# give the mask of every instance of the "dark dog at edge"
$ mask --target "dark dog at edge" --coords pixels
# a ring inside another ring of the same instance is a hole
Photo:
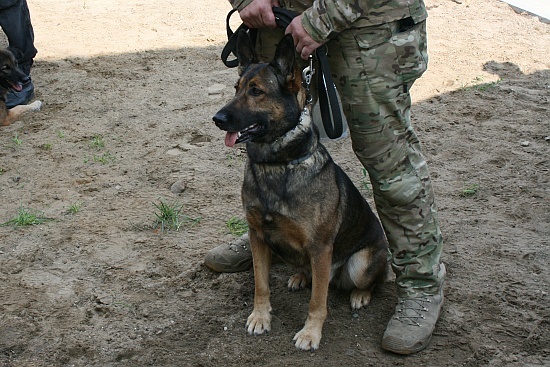
[[[14,55],[8,50],[4,49],[0,49],[0,126],[7,126],[21,117],[25,114],[32,111],[39,111],[42,105],[41,101],[36,101],[28,105],[19,105],[7,110],[6,99],[9,89],[12,89],[16,91],[21,91],[22,85],[27,78],[23,71],[18,66]]]
[[[228,147],[245,141],[248,158],[242,189],[242,199],[249,228],[255,283],[254,308],[246,323],[249,334],[259,335],[271,330],[271,313],[269,279],[272,252],[299,269],[298,273],[289,279],[288,286],[292,291],[312,285],[308,316],[304,326],[294,337],[296,347],[303,350],[314,350],[319,347],[323,325],[327,315],[327,300],[329,283],[351,291],[351,308],[358,309],[369,304],[374,286],[386,275],[387,261],[387,243],[381,225],[365,200],[342,169],[336,165],[323,145],[319,143],[318,134],[305,107],[305,96],[300,73],[295,67],[295,55],[293,41],[290,35],[285,36],[277,47],[273,63],[259,63],[248,35],[243,31],[238,35],[237,56],[239,63],[239,77],[234,98],[213,117],[215,124],[227,133],[225,141]]]

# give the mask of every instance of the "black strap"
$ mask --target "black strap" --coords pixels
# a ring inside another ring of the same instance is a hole
[[[318,73],[318,83],[319,105],[324,128],[327,136],[331,139],[339,138],[343,132],[343,127],[342,114],[340,108],[340,104],[337,97],[337,91],[331,75],[330,68],[326,54],[326,47],[325,45],[315,50],[321,72]]]
[[[239,26],[236,31],[233,32],[229,25],[230,19],[232,15],[237,9],[232,9],[228,14],[226,18],[226,29],[228,40],[227,44],[224,47],[221,54],[221,60],[227,67],[232,68],[238,66],[238,61],[236,57],[236,49],[237,35],[241,29],[248,31],[254,43],[255,41],[255,30],[250,30],[244,23]],[[235,58],[231,60],[227,60],[232,53]]]
[[[314,52],[318,61],[320,72],[318,72],[318,84],[319,104],[324,128],[327,135],[330,139],[335,139],[341,136],[343,132],[343,125],[342,116],[339,103],[337,97],[337,91],[333,82],[327,56],[326,46],[322,46]],[[227,67],[232,68],[238,66],[238,60],[236,59],[236,44],[238,32],[242,29],[248,31],[253,42],[255,42],[256,34],[256,30],[248,28],[245,24],[241,24],[234,33],[229,24],[231,16],[237,9],[233,9],[228,14],[226,18],[226,28],[228,41],[221,53],[221,60]],[[286,28],[290,23],[298,14],[287,9],[276,7],[272,7],[275,16],[277,25],[282,28]],[[232,53],[235,57],[233,60],[227,60]]]

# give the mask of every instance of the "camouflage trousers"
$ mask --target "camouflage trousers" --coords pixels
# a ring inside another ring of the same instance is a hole
[[[347,120],[354,152],[367,171],[372,184],[376,208],[390,245],[392,267],[396,275],[399,296],[415,296],[421,294],[434,294],[439,291],[444,279],[444,267],[440,266],[440,257],[443,245],[442,237],[439,227],[434,193],[426,161],[422,153],[420,142],[411,125],[410,116],[411,100],[409,91],[415,80],[423,74],[427,66],[425,21],[416,25],[400,21],[374,26],[348,29],[327,43],[329,61],[333,78],[341,97],[343,110]],[[260,58],[267,61],[272,59],[275,46],[285,32],[279,30],[261,30],[258,35],[256,45]]]

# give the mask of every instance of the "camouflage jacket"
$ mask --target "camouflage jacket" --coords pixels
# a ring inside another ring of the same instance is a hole
[[[410,17],[417,23],[423,21],[427,16],[426,10],[423,0],[279,0],[281,6],[303,14],[302,23],[305,29],[312,38],[319,42],[323,42],[346,29],[372,26]],[[241,10],[254,0],[229,0],[234,9]]]

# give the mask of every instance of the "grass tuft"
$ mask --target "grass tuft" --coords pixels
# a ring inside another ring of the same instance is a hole
[[[367,171],[363,166],[362,171],[363,178],[361,181],[361,189],[369,193],[371,192],[370,183],[370,179]]]
[[[468,183],[463,183],[463,186],[460,196],[465,197],[470,197],[476,195],[479,189],[479,185],[476,183],[466,184]]]
[[[13,218],[1,224],[3,226],[13,225],[16,226],[25,226],[38,225],[48,221],[53,221],[53,219],[44,216],[43,212],[39,212],[31,209],[21,207],[19,210],[17,215]]]
[[[105,143],[103,137],[98,135],[97,135],[93,137],[90,144],[92,148],[99,150],[100,150],[105,147]]]
[[[235,216],[231,217],[226,223],[226,225],[229,231],[232,235],[240,237],[241,236],[247,232],[248,232],[249,226],[248,228],[248,223],[246,221]]]
[[[22,141],[19,137],[17,133],[12,139],[12,141],[16,147],[20,147],[22,145]]]
[[[192,218],[187,216],[182,213],[183,209],[183,205],[181,205],[176,202],[169,204],[162,200],[157,203],[152,203],[159,212],[155,212],[155,219],[154,228],[156,229],[160,228],[163,233],[169,230],[174,230],[178,231],[182,225],[188,225],[186,224],[194,225],[200,222],[201,218]]]
[[[67,209],[67,213],[72,214],[74,214],[73,215],[77,213],[81,210],[82,204],[81,202],[75,202]]]

